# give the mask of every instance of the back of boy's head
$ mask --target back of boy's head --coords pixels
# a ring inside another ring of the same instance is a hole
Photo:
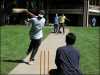
[[[45,15],[45,11],[43,10],[39,10],[39,14]]]
[[[66,44],[69,45],[73,45],[75,43],[76,39],[76,38],[75,34],[71,33],[68,33],[66,36]]]

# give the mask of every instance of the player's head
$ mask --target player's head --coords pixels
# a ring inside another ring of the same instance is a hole
[[[75,34],[71,33],[68,33],[66,36],[66,44],[69,45],[73,45],[75,43],[76,39],[76,38]]]
[[[44,10],[40,10],[39,13],[40,14],[45,15],[45,11]]]
[[[64,14],[61,15],[64,16]]]
[[[40,10],[38,16],[42,18],[45,14],[45,11],[44,10]]]
[[[58,14],[56,12],[56,16],[58,16]]]

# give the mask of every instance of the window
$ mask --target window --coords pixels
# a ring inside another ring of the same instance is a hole
[[[100,0],[90,0],[90,5],[95,5],[100,6]]]

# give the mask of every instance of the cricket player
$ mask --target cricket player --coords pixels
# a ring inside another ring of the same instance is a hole
[[[59,25],[60,23],[59,28],[59,32],[61,33],[60,29],[63,28],[63,33],[65,33],[65,27],[64,26],[65,20],[69,21],[69,20],[63,13],[59,18]]]
[[[41,41],[43,37],[43,31],[42,30],[45,24],[45,20],[44,15],[45,14],[44,10],[40,10],[37,17],[36,15],[35,15],[27,10],[26,13],[30,15],[32,18],[30,20],[32,24],[32,26],[30,30],[30,41],[31,39],[29,47],[27,51],[27,54],[30,54],[31,52],[31,56],[30,56],[28,64],[33,64],[34,58],[34,57],[36,54],[41,43]]]
[[[73,33],[68,33],[66,36],[66,46],[59,47],[57,50],[56,55],[55,61],[57,68],[56,74],[57,73],[56,75],[82,75],[82,73],[81,73],[79,64],[80,60],[80,55],[79,51],[75,48],[72,46],[75,44],[76,40],[76,35]]]

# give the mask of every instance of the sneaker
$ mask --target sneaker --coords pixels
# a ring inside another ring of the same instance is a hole
[[[31,65],[33,64],[33,61],[29,61],[28,64]]]

